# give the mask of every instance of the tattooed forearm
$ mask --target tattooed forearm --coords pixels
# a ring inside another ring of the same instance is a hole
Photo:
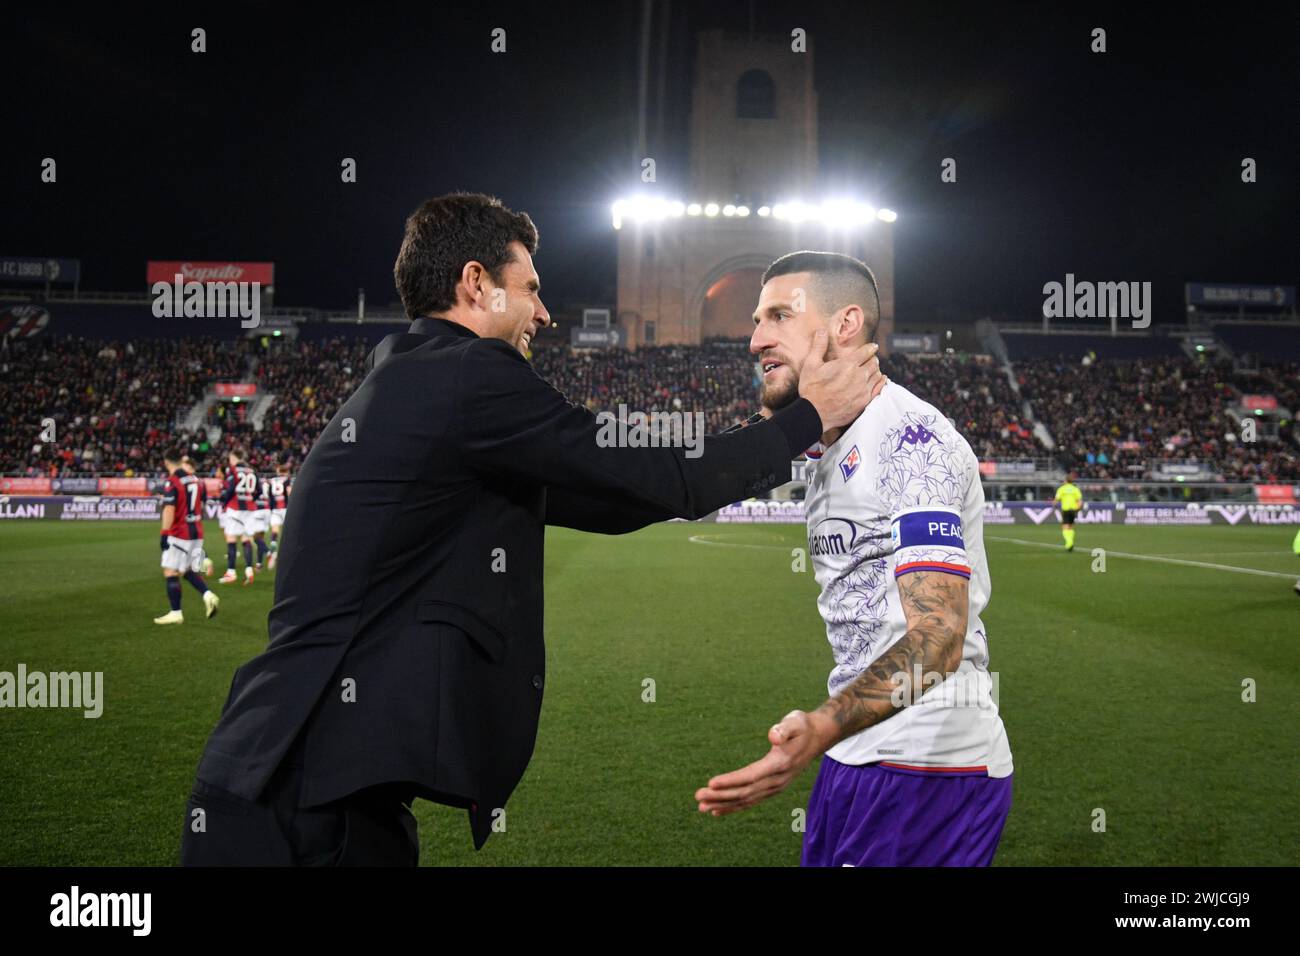
[[[821,706],[818,712],[832,718],[837,728],[835,743],[889,717],[924,693],[923,689],[912,685],[917,674],[937,673],[945,675],[955,672],[960,664],[967,623],[968,601],[968,582],[964,578],[940,572],[918,571],[899,577],[898,585],[908,624],[907,633],[878,658],[850,685]]]

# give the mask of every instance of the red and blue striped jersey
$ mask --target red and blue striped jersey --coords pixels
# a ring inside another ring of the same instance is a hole
[[[203,506],[207,497],[203,480],[182,470],[178,470],[168,477],[163,494],[163,507],[170,505],[175,508],[173,522],[166,532],[170,536],[186,540],[201,540],[203,536]]]
[[[260,477],[247,463],[239,462],[228,472],[222,498],[226,510],[243,511],[257,511],[257,499],[260,493]]]

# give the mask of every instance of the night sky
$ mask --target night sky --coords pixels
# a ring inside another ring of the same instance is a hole
[[[315,10],[222,4],[75,12],[51,5],[9,13],[3,57],[5,147],[0,152],[0,255],[80,257],[83,289],[143,291],[146,259],[273,260],[277,266],[276,304],[348,309],[362,286],[372,307],[395,301],[391,272],[404,217],[423,198],[456,189],[490,192],[532,215],[540,229],[543,297],[552,309],[614,303],[616,257],[608,204],[638,187],[637,106],[639,3],[533,4],[322,5]],[[663,124],[650,120],[661,188],[687,198],[686,149],[695,30],[714,27],[784,34],[799,25],[810,33],[819,95],[823,194],[848,194],[895,208],[897,311],[899,322],[957,321],[988,313],[1031,319],[1040,314],[1043,282],[1065,278],[1153,282],[1158,325],[1180,319],[1184,281],[1298,283],[1300,208],[1300,18],[1254,6],[1171,8],[1134,16],[1092,5],[1062,14],[1039,4],[992,15],[979,5],[941,6],[852,3],[659,3],[655,4],[653,62],[666,36]],[[58,160],[58,184],[40,183],[40,162],[47,155]],[[1258,183],[1242,184],[1239,164],[1246,155],[1258,161]],[[358,160],[358,184],[339,182],[342,157]],[[1106,27],[1109,53],[1090,53],[1090,30]],[[958,183],[940,183],[940,160],[957,158]],[[208,52],[190,53],[190,29],[206,28]],[[507,29],[508,53],[490,53],[490,31]]]

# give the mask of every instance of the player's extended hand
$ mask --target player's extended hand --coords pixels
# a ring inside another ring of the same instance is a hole
[[[865,344],[832,359],[826,360],[827,330],[817,329],[812,348],[799,373],[799,394],[813,404],[817,411],[824,431],[851,424],[888,381],[880,371],[876,343]]]
[[[695,792],[699,811],[718,816],[749,808],[780,792],[825,749],[825,744],[815,729],[812,716],[799,710],[791,712],[769,730],[768,739],[772,746],[767,755],[743,768],[711,778],[707,786]]]

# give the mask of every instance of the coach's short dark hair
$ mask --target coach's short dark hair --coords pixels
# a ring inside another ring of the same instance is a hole
[[[765,285],[770,279],[784,275],[806,272],[813,274],[814,278],[810,292],[825,313],[831,314],[849,305],[858,305],[863,309],[866,341],[873,342],[880,320],[880,304],[878,288],[873,273],[864,262],[846,254],[830,252],[802,250],[787,254],[774,261],[763,274],[760,284]]]
[[[517,240],[532,254],[536,253],[539,238],[535,225],[526,213],[516,213],[505,207],[499,199],[481,194],[460,192],[426,200],[407,218],[403,240],[393,269],[396,286],[406,312],[411,318],[444,312],[455,304],[455,287],[467,262],[476,261],[483,265],[496,283],[500,284],[500,268],[513,260],[508,244]]]

